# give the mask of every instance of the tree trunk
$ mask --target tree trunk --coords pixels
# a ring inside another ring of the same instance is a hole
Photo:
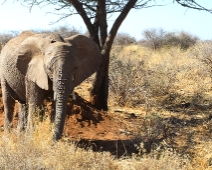
[[[90,93],[90,102],[98,109],[108,110],[108,100],[109,74],[108,76],[109,70],[109,58],[110,52],[113,42],[114,39],[121,24],[126,17],[129,12],[133,7],[137,1],[138,0],[129,0],[123,10],[117,18],[112,27],[109,34],[107,35],[105,31],[106,29],[107,23],[105,26],[103,21],[100,25],[101,31],[100,29],[101,37],[101,42],[103,42],[101,52],[103,56],[103,60],[96,74],[96,76],[95,80],[93,84],[93,87]],[[104,7],[104,4],[100,3],[100,9]],[[101,21],[104,20],[106,24],[106,17],[105,19],[103,14],[103,17]],[[104,14],[104,10],[99,11]],[[104,36],[108,35],[107,36],[107,37]]]
[[[108,89],[109,77],[108,73],[109,65],[109,54],[110,50],[109,49],[106,51],[102,51],[103,59],[103,61],[100,66],[98,71],[97,71],[95,80],[93,84],[93,87],[90,93],[90,101],[95,107],[95,108],[99,109],[108,110],[107,99],[108,101]]]

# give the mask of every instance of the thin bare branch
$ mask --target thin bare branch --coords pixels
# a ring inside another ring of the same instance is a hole
[[[175,0],[176,2],[184,7],[191,8],[193,9],[206,11],[212,13],[212,9],[207,9],[209,8],[204,7],[198,3],[194,0]]]

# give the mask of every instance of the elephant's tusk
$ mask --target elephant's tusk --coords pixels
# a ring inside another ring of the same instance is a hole
[[[72,91],[72,94],[73,100],[76,100],[76,96],[74,91]]]
[[[54,95],[53,100],[56,101],[57,96],[57,92],[54,91]]]

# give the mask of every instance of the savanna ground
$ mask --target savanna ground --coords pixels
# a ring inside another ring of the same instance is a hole
[[[212,46],[211,42],[200,42],[186,50],[183,50],[177,47],[170,47],[154,50],[138,45],[120,46],[114,46],[111,53],[110,72],[110,82],[109,111],[105,112],[94,109],[89,103],[89,91],[93,78],[92,76],[74,89],[77,94],[77,99],[68,101],[68,109],[64,135],[63,139],[56,143],[51,143],[51,126],[47,114],[45,122],[35,122],[36,125],[33,134],[20,134],[16,132],[15,128],[9,133],[3,133],[3,128],[1,129],[0,152],[0,169],[114,169],[163,170],[186,169],[199,170],[212,169],[212,143],[211,139],[212,123],[212,75],[211,71],[212,65]],[[2,100],[0,97],[0,125],[3,127],[3,107]],[[14,127],[16,126],[18,113],[15,109],[14,116]],[[51,102],[47,102],[46,112],[51,111]]]

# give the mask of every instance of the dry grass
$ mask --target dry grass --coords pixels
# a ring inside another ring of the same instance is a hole
[[[109,153],[93,152],[90,148],[85,149],[77,148],[76,144],[65,141],[61,141],[56,143],[52,143],[51,136],[51,131],[48,130],[49,124],[48,122],[44,122],[46,123],[39,124],[31,135],[27,134],[19,134],[15,131],[9,134],[5,134],[1,137],[0,146],[0,169],[58,169],[63,170],[70,169],[113,169],[114,163],[113,164],[114,159]]]
[[[1,135],[0,146],[0,169],[93,169],[138,170],[195,170],[212,169],[212,157],[211,132],[212,126],[210,117],[211,113],[210,109],[212,93],[212,86],[210,63],[205,62],[204,57],[206,50],[201,46],[194,47],[186,51],[182,51],[175,47],[155,51],[136,45],[121,47],[117,46],[113,48],[110,69],[110,94],[109,101],[111,108],[117,106],[127,110],[128,106],[146,113],[145,119],[145,124],[141,124],[141,138],[153,139],[154,146],[148,154],[142,142],[138,147],[139,153],[135,154],[130,157],[123,157],[116,159],[109,152],[94,152],[89,148],[80,148],[75,144],[65,139],[53,144],[51,138],[51,129],[48,121],[37,125],[32,134],[18,134],[15,130],[8,134]],[[158,136],[162,136],[164,130],[168,130],[168,135],[172,135],[158,143],[154,143]],[[84,87],[89,88],[90,81],[86,81],[80,86],[76,88],[84,93]],[[158,113],[152,116],[153,111]],[[207,53],[210,60],[211,55]]]
[[[203,143],[201,143],[195,146],[194,151],[194,157],[192,163],[193,170],[194,169],[203,170],[207,170],[212,169],[212,145],[211,141],[206,141]]]
[[[154,136],[161,135],[161,131],[166,131],[177,136],[173,137],[168,137],[165,141],[169,142],[169,147],[177,148],[179,152],[191,161],[190,165],[185,168],[190,169],[200,170],[212,168],[212,159],[210,143],[211,135],[211,129],[212,84],[211,67],[212,69],[212,46],[211,42],[200,42],[186,51],[183,51],[176,47],[167,48],[154,51],[148,49],[137,45],[133,45],[124,47],[115,47],[112,52],[113,60],[112,58],[110,75],[111,79],[110,96],[111,105],[116,106],[122,106],[140,109],[146,107],[146,118],[153,113],[154,108],[158,111],[160,121],[154,122],[155,117],[152,117],[150,122],[154,124],[146,125],[142,124],[141,130],[146,128],[148,131],[142,137],[157,139]],[[162,165],[159,169],[165,169],[160,158],[158,166]],[[168,129],[161,128],[164,124]],[[173,132],[173,123],[176,129]],[[183,161],[174,160],[179,163]],[[123,78],[119,80],[121,74]],[[152,163],[147,168],[151,168]],[[161,119],[162,115],[166,117]],[[157,167],[155,164],[153,167]],[[171,163],[166,162],[170,165]]]
[[[166,152],[160,153],[160,158],[157,158],[158,154],[154,155],[152,153],[152,158],[149,154],[148,157],[138,158],[134,158],[122,160],[116,163],[119,165],[118,169],[123,170],[135,169],[136,170],[188,170],[189,168],[189,162],[187,158],[182,158],[177,155],[177,154],[167,150]]]
[[[113,170],[134,169],[144,170],[148,169],[152,170],[159,169],[171,170],[176,169],[187,169],[188,164],[189,164],[188,160],[183,159],[175,153],[167,150],[162,152],[157,151],[157,154],[153,154],[144,156],[139,156],[135,155],[131,158],[126,158],[116,159],[108,152],[94,152],[88,148],[80,148],[75,144],[65,139],[61,141],[56,143],[52,143],[51,138],[51,131],[46,127],[49,127],[49,122],[45,121],[44,123],[39,123],[31,135],[26,133],[20,134],[14,130],[10,133],[2,135],[0,142],[0,169],[19,169],[23,170],[34,169],[43,169],[47,170],[49,169],[58,170],[77,169],[103,170],[101,169],[107,170],[115,169]]]
[[[212,87],[211,72],[211,67],[201,61],[199,53],[204,53],[205,49],[199,44],[198,52],[196,47],[193,47],[185,52],[176,47],[173,47],[169,49],[161,49],[157,51],[153,51],[147,48],[137,45],[133,45],[120,48],[121,47],[115,47],[112,52],[112,60],[110,70],[111,98],[114,104],[122,105],[133,107],[140,107],[141,105],[146,103],[147,99],[154,105],[162,105],[170,103],[175,104],[189,103],[202,105],[211,103],[212,92],[211,91]],[[137,103],[132,99],[136,98]],[[121,102],[120,98],[125,100]]]

